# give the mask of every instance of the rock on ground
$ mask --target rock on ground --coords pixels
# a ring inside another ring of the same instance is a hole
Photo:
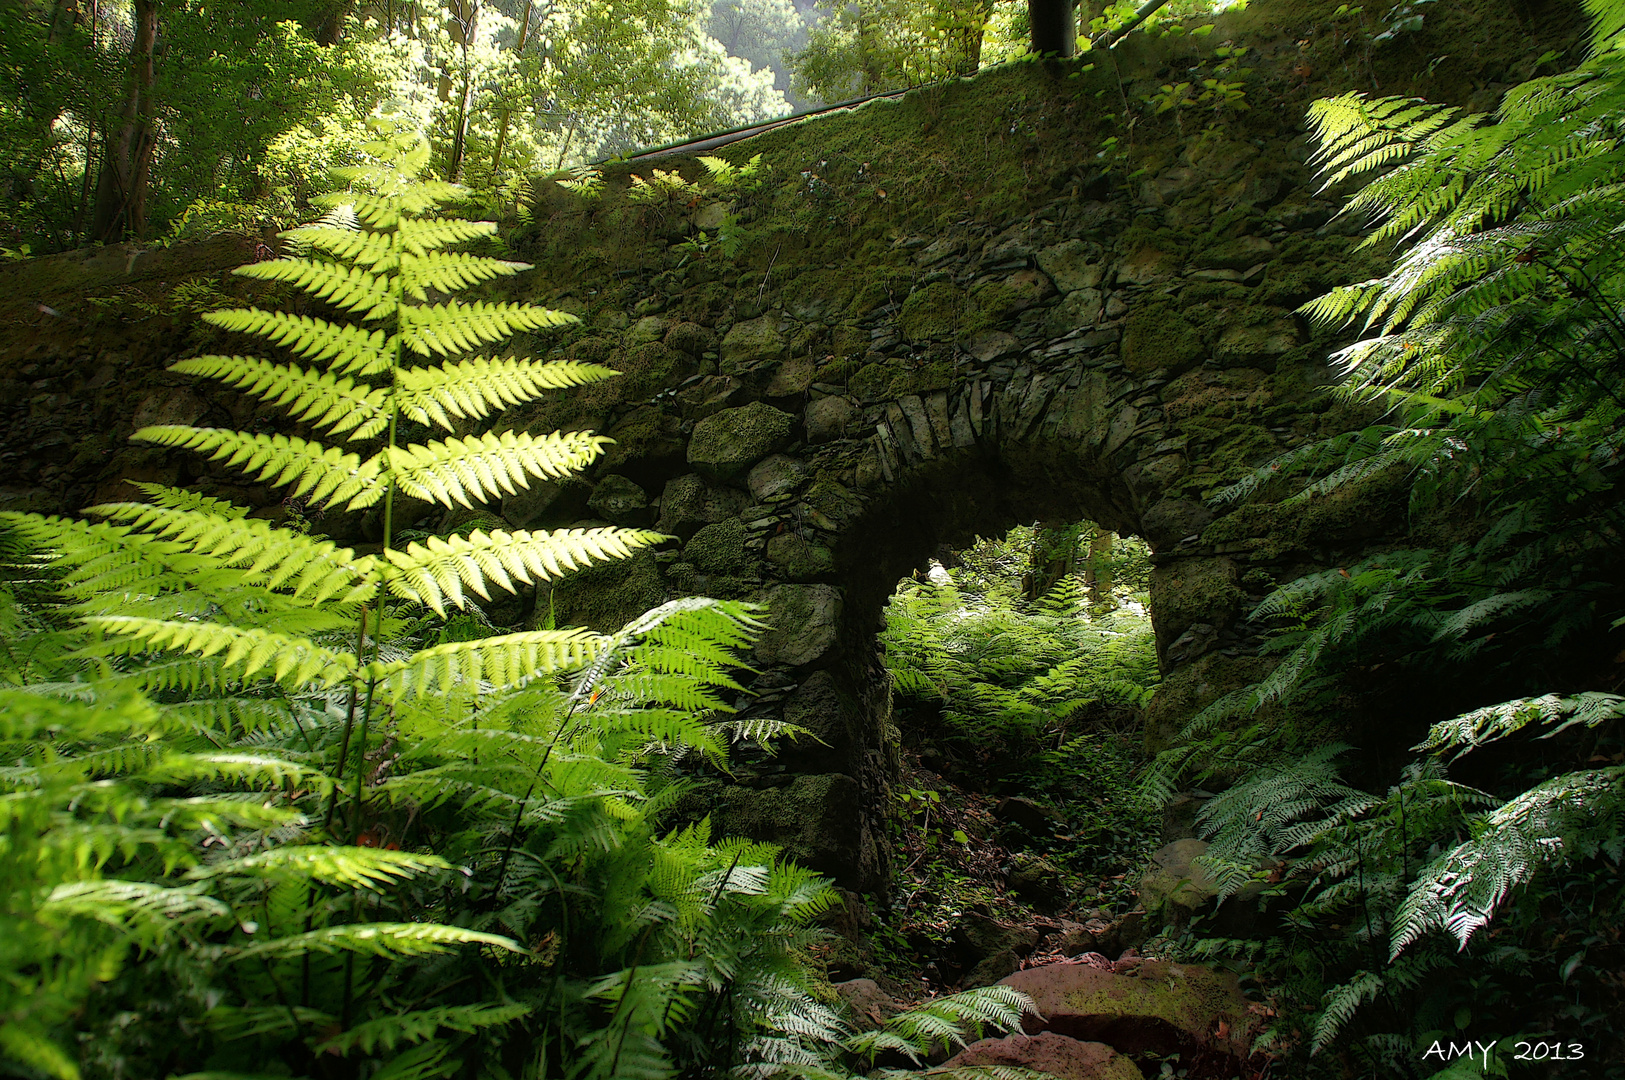
[[[1033,997],[1040,1019],[1029,1014],[1024,1024],[1029,1034],[1047,1031],[1077,1039],[1105,1043],[1130,1056],[1180,1054],[1185,1065],[1200,1061],[1210,1068],[1246,1055],[1249,1041],[1249,1008],[1234,975],[1165,961],[1145,961],[1131,974],[1122,974],[1083,964],[1055,964],[1018,971],[1000,981]],[[1206,1075],[1206,1069],[1190,1075]]]
[[[999,1065],[1028,1068],[1063,1080],[1143,1080],[1143,1074],[1131,1060],[1104,1043],[1078,1040],[1052,1032],[1043,1032],[1032,1036],[1017,1034],[998,1039],[985,1039],[970,1045],[945,1063],[944,1068]]]

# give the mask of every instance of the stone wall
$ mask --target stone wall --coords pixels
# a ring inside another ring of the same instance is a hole
[[[742,194],[707,186],[701,162],[679,155],[607,169],[604,193],[591,199],[539,182],[533,226],[510,242],[535,267],[503,294],[579,313],[579,327],[519,343],[519,350],[607,362],[624,376],[508,413],[495,426],[606,431],[617,443],[584,479],[539,485],[479,512],[522,529],[604,522],[655,526],[676,539],[627,563],[600,567],[492,612],[501,622],[531,621],[550,608],[559,621],[608,628],[671,596],[698,593],[764,602],[774,627],[757,645],[744,713],[778,715],[818,735],[707,781],[721,827],[779,840],[804,861],[858,890],[886,887],[885,813],[896,762],[887,682],[874,639],[891,589],[942,545],[1000,533],[1020,522],[1090,518],[1153,547],[1152,608],[1165,682],[1152,707],[1152,738],[1165,740],[1200,706],[1266,669],[1244,614],[1274,583],[1379,545],[1396,518],[1395,491],[1379,482],[1284,514],[1265,501],[1226,514],[1209,496],[1273,455],[1358,422],[1327,393],[1329,337],[1316,337],[1293,309],[1330,286],[1378,271],[1377,256],[1352,250],[1359,223],[1334,218],[1337,201],[1316,192],[1300,117],[1312,96],[1373,82],[1486,104],[1575,28],[1567,6],[1498,54],[1528,11],[1487,3],[1437,16],[1416,54],[1462,56],[1423,75],[1340,35],[1328,11],[1260,3],[1203,40],[1132,41],[1109,57],[1022,64],[781,128],[718,152],[736,164],[759,152],[771,173],[762,189]],[[108,361],[61,315],[32,315],[5,351],[12,386],[30,381],[29,424],[87,390],[110,441],[156,413],[189,422],[276,423],[234,395],[150,374],[153,360],[224,348],[220,336],[172,311],[162,335],[126,330],[125,353],[148,365],[137,388],[84,381]],[[276,496],[170,454],[115,449],[119,462],[61,467],[54,487],[38,469],[11,487],[13,506],[112,494],[122,476],[185,481],[272,508]],[[1161,87],[1214,72],[1216,44],[1248,44],[1247,112],[1156,108]],[[696,186],[653,201],[628,199],[629,176],[657,169],[674,170]],[[333,516],[322,527],[338,536],[367,538],[378,523]],[[436,529],[458,521],[410,504],[397,514]]]

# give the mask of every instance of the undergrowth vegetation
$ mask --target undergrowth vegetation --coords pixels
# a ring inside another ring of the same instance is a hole
[[[749,605],[698,598],[669,602],[610,635],[563,628],[492,634],[472,601],[663,540],[646,530],[474,531],[399,545],[391,510],[401,492],[451,507],[582,468],[605,441],[593,435],[456,434],[458,421],[613,373],[590,365],[468,355],[518,329],[548,328],[571,317],[541,308],[439,298],[524,266],[447,249],[491,233],[492,225],[436,215],[461,189],[415,178],[429,158],[422,138],[384,126],[322,222],[293,231],[298,256],[240,268],[245,276],[294,284],[355,322],[246,308],[210,312],[209,322],[286,347],[311,367],[231,354],[180,361],[177,371],[223,379],[364,453],[295,436],[173,426],[142,429],[138,439],[207,452],[309,503],[381,509],[384,543],[366,555],[186,490],[140,484],[149,501],[98,506],[91,521],[7,514],[0,608],[0,1018],[0,1069],[24,1077],[312,1077],[408,1080],[431,1077],[844,1076],[1016,1025],[1028,1001],[1003,987],[937,1000],[859,1036],[821,998],[809,953],[833,890],[766,843],[712,837],[708,820],[676,820],[685,757],[725,766],[730,744],[794,733],[772,722],[730,720],[741,654],[762,627]],[[426,445],[398,441],[402,419],[454,432]]]
[[[1192,955],[1244,957],[1278,1007],[1266,1044],[1298,1061],[1303,1075],[1458,1076],[1487,1067],[1424,1053],[1432,1044],[1470,1037],[1498,1045],[1491,1072],[1516,1066],[1519,1040],[1587,1075],[1619,1076],[1625,1068],[1617,1020],[1625,1001],[1625,910],[1617,885],[1625,852],[1625,757],[1617,650],[1625,603],[1620,589],[1618,472],[1625,407],[1625,251],[1618,242],[1625,171],[1618,130],[1625,97],[1625,5],[1593,0],[1591,57],[1574,71],[1517,86],[1491,117],[1411,101],[1350,95],[1317,104],[1312,113],[1326,179],[1367,178],[1348,208],[1378,220],[1369,243],[1401,241],[1405,250],[1388,276],[1338,290],[1306,307],[1312,317],[1365,335],[1342,354],[1349,397],[1388,406],[1383,422],[1273,462],[1221,498],[1275,497],[1287,511],[1337,487],[1399,475],[1411,488],[1410,546],[1282,586],[1252,613],[1280,659],[1270,676],[1207,707],[1146,776],[1153,795],[1199,784],[1222,789],[1197,819],[1213,842],[1205,861],[1225,894],[1263,886],[1278,917],[1265,940],[1189,939]],[[1447,711],[1385,718],[1387,730],[1427,728],[1401,769],[1323,739],[1333,729],[1375,751],[1351,720],[1355,686],[1373,681]]]
[[[1022,529],[959,553],[953,569],[935,567],[927,580],[905,580],[891,599],[882,640],[906,756],[896,819],[901,898],[881,936],[900,967],[935,954],[937,978],[950,978],[953,933],[959,916],[973,908],[1019,919],[1026,910],[1121,913],[1132,905],[1130,874],[1144,861],[1156,832],[1153,808],[1133,790],[1130,779],[1143,763],[1140,715],[1158,680],[1154,641],[1145,602],[1145,547],[1122,537],[1108,551],[1099,531],[1088,525],[1068,530]],[[1064,566],[1057,583],[1034,599],[1023,598],[1037,566]],[[1010,797],[1033,809],[1012,818]]]

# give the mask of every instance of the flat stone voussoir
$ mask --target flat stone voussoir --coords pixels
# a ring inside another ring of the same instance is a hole
[[[1104,1043],[1123,1054],[1139,1058],[1179,1053],[1191,1076],[1228,1076],[1227,1069],[1246,1056],[1250,1039],[1248,1005],[1233,974],[1163,961],[1145,961],[1131,973],[1115,973],[1084,964],[1054,964],[1022,970],[1000,981],[1032,997],[1039,1016],[1028,1015],[1024,1023],[1028,1035],[1049,1032],[1078,1040]]]

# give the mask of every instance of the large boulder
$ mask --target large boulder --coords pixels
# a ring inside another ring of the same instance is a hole
[[[899,1004],[875,982],[865,978],[859,978],[833,984],[833,989],[846,1008],[854,1027],[861,1031],[873,1030],[901,1010]]]
[[[677,536],[685,541],[706,525],[735,518],[746,506],[749,497],[736,489],[714,486],[695,473],[671,479],[665,486],[660,500],[660,515],[656,527],[659,531]]]
[[[838,590],[828,585],[784,584],[767,589],[766,600],[769,610],[766,618],[771,627],[757,642],[754,653],[755,660],[761,664],[805,665],[821,658],[835,644],[842,607],[842,597]]]
[[[1205,854],[1209,847],[1208,843],[1199,839],[1187,838],[1174,841],[1158,849],[1151,857],[1152,867],[1143,874],[1139,883],[1140,902],[1148,912],[1159,913],[1169,920],[1181,925],[1198,909],[1218,896],[1218,885],[1207,871],[1196,865],[1195,860]]]
[[[759,401],[742,407],[724,410],[697,422],[689,443],[687,459],[696,472],[717,482],[728,483],[742,479],[756,463],[785,448],[790,443],[794,417]]]
[[[1047,1030],[1079,1040],[1105,1042],[1121,1053],[1135,1056],[1181,1054],[1182,1067],[1199,1057],[1214,1062],[1245,1056],[1248,1046],[1249,1009],[1234,974],[1163,961],[1145,961],[1128,974],[1108,971],[1086,964],[1055,964],[1021,970],[1000,981],[1033,997],[1039,1018],[1029,1014],[1023,1024],[1030,1035]]]
[[[980,1066],[1000,1066],[1024,1068],[1065,1080],[1143,1080],[1143,1073],[1132,1061],[1104,1043],[1077,1040],[1052,1032],[1043,1032],[1036,1035],[1015,1034],[997,1039],[985,1039],[971,1044],[943,1064],[944,1070]]]

